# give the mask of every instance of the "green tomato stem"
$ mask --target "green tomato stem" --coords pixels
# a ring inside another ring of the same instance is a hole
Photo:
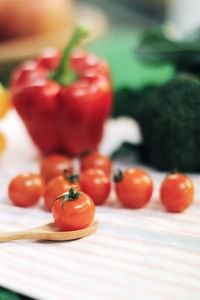
[[[58,197],[53,201],[57,201],[61,199],[62,199],[62,209],[63,209],[66,202],[68,201],[72,201],[76,200],[81,196],[81,192],[76,191],[76,187],[77,188],[75,185],[74,187],[70,188],[69,192]]]
[[[116,170],[118,171],[114,174],[114,178],[113,179],[115,183],[119,182],[123,180],[123,172],[120,170]]]

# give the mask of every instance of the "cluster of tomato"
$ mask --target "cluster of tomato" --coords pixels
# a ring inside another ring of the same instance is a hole
[[[80,162],[80,175],[73,175],[73,161],[64,155],[53,155],[46,158],[41,162],[40,169],[41,175],[32,174],[21,174],[11,180],[8,189],[9,196],[14,204],[23,207],[29,207],[37,203],[42,195],[43,197],[45,206],[48,211],[52,211],[55,222],[61,230],[76,230],[86,228],[93,221],[95,210],[95,205],[101,205],[105,203],[108,198],[111,191],[112,183],[111,177],[112,175],[112,162],[110,158],[97,152],[93,152],[82,158]],[[151,198],[153,191],[153,182],[148,173],[139,168],[130,168],[123,172],[119,170],[113,175],[114,187],[118,199],[125,207],[132,208],[141,208],[147,205]],[[194,188],[191,180],[185,175],[176,173],[167,176],[162,183],[160,189],[160,197],[161,201],[167,210],[171,212],[180,212],[187,208],[192,202],[194,194]]]

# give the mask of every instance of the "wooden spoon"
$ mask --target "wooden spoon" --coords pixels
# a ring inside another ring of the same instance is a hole
[[[39,227],[34,228],[24,231],[19,231],[4,233],[0,233],[0,242],[7,242],[17,240],[27,239],[46,240],[61,241],[74,240],[87,236],[91,234],[96,230],[98,226],[98,222],[94,221],[90,226],[86,228],[81,230],[71,231],[61,231],[56,227],[54,223],[47,224]]]

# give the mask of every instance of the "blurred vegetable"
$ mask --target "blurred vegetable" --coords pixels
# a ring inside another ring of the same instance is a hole
[[[139,90],[138,92],[131,89],[131,88],[123,87],[125,88],[121,88],[115,91],[114,100],[114,105],[113,114],[112,112],[113,117],[123,116],[123,115],[127,116],[131,116],[132,114],[132,107],[133,103],[132,99],[135,97],[140,96],[136,93],[139,93]]]
[[[87,155],[84,155],[80,162],[80,165],[81,171],[84,171],[88,169],[98,169],[103,170],[106,174],[110,175],[112,171],[112,161],[109,157],[102,154],[96,151],[92,152]]]
[[[123,115],[126,115],[136,119],[140,125],[143,141],[141,145],[124,145],[113,154],[113,157],[120,157],[124,155],[127,157],[127,150],[131,159],[136,154],[137,159],[141,159],[147,163],[159,169],[171,171],[175,170],[184,171],[196,172],[200,171],[200,125],[199,121],[200,117],[200,100],[199,96],[200,92],[200,82],[199,78],[193,75],[185,74],[177,74],[174,78],[159,87],[151,87],[138,91],[131,92],[131,96],[128,101],[124,101]]]
[[[0,288],[0,300],[22,300],[22,298],[13,292],[6,289]]]
[[[0,132],[0,155],[3,153],[6,147],[6,140],[4,134]]]
[[[112,158],[113,160],[117,160],[127,164],[132,164],[133,162],[137,162],[141,160],[142,150],[143,149],[141,144],[135,144],[137,145],[127,142],[125,142],[121,144],[120,147],[115,150],[112,154]]]
[[[71,22],[72,16],[72,0],[42,0],[38,1],[32,0],[25,0],[21,1],[17,0],[0,0],[0,40],[3,40],[32,35],[59,30],[60,29],[67,25],[67,22]]]
[[[115,28],[115,29],[110,31],[105,35],[101,38],[93,42],[89,45],[89,49],[96,54],[101,57],[105,58],[108,62],[112,72],[112,79],[113,83],[114,91],[117,92],[122,89],[139,89],[149,85],[159,85],[163,83],[172,78],[174,70],[172,66],[168,64],[163,64],[159,66],[147,65],[142,64],[140,60],[133,49],[137,48],[140,38],[139,32],[133,29],[128,29],[124,28],[120,30]]]
[[[10,107],[10,96],[8,91],[0,84],[0,119],[4,118]],[[1,131],[0,133],[0,153],[1,155],[4,151],[6,147],[6,139],[3,133]]]
[[[8,111],[10,106],[10,96],[8,91],[0,84],[0,119],[4,117]]]
[[[62,155],[57,154],[53,154],[45,158],[41,161],[40,167],[40,171],[41,175],[44,179],[46,183],[47,183],[54,178],[58,176],[63,176],[65,171],[67,171],[67,174],[70,175],[73,173],[73,162],[69,157]]]
[[[88,34],[84,28],[78,27],[68,44],[60,61],[58,53],[53,53],[48,58],[44,57],[44,60],[36,60],[19,67],[14,73],[12,77],[12,92],[13,102],[18,112],[24,121],[27,128],[33,140],[40,150],[45,154],[59,152],[61,151],[72,156],[78,156],[86,151],[96,149],[101,139],[103,133],[104,123],[111,111],[112,107],[112,90],[109,69],[106,63],[101,59],[84,51],[74,51],[74,49]],[[57,68],[50,69],[50,60],[55,61],[55,55],[57,59]],[[49,62],[47,68],[47,61]]]
[[[149,90],[144,96],[139,99],[133,99],[135,105],[131,115],[137,119],[141,127],[143,138],[143,153],[145,161],[162,170],[172,170],[176,169],[180,171],[200,171],[200,108],[200,81],[196,76],[180,74],[176,76],[176,77],[160,87]]]
[[[141,60],[143,62],[147,64],[165,64],[166,62],[171,63],[175,66],[177,70],[198,73],[200,76],[200,28],[191,34],[182,39],[176,39],[169,33],[165,27],[156,27],[148,30],[141,35],[140,43],[135,52]]]
[[[20,174],[13,178],[10,182],[8,188],[8,192],[10,199],[16,206],[25,207],[30,207],[38,203],[39,199],[43,195],[45,186],[44,181],[42,177],[36,174],[32,173],[29,173],[25,174]]]
[[[160,65],[167,62],[172,64],[176,70],[173,78],[160,86],[154,84],[138,89],[124,88],[117,91],[117,101],[115,106],[114,115],[117,116],[124,115],[133,117],[139,122],[143,137],[143,143],[138,148],[144,160],[151,165],[163,170],[172,170],[176,169],[182,171],[200,171],[200,128],[199,121],[200,115],[199,111],[200,101],[200,82],[197,75],[200,75],[200,29],[183,40],[173,40],[166,36],[164,29],[160,27],[148,30],[141,36],[140,45],[134,52],[143,63],[154,65]],[[185,70],[184,75],[180,70]]]

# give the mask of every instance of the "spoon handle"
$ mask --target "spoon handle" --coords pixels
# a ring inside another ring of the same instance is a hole
[[[28,230],[21,231],[17,231],[4,233],[0,233],[0,243],[5,242],[7,242],[17,240],[29,239],[44,240],[61,241],[74,240],[85,237],[91,234],[96,230],[98,226],[98,222],[94,221],[91,225],[84,229],[72,231],[58,231],[58,230],[53,223],[46,224],[42,226],[33,228]]]
[[[4,233],[0,233],[0,243],[3,242],[7,242],[16,240],[29,239],[38,239],[42,237],[41,235],[42,233],[31,230],[27,230],[27,231],[10,232]]]

